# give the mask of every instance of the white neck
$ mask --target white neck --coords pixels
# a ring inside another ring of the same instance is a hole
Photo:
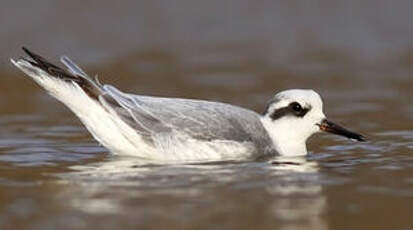
[[[261,117],[261,121],[264,127],[268,133],[273,142],[275,148],[280,155],[289,156],[298,156],[307,154],[306,141],[308,137],[305,135],[300,135],[300,130],[295,130],[290,127],[289,122],[279,122],[275,121],[275,122],[268,117]]]

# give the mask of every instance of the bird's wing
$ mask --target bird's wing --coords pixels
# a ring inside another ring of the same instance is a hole
[[[71,73],[75,75],[78,75],[91,80],[89,76],[79,67],[69,58],[66,56],[62,56],[60,59],[62,63],[66,66]]]
[[[124,93],[109,85],[103,86],[105,93],[100,99],[106,106],[112,109],[128,124],[132,127],[140,134],[149,138],[159,133],[169,134],[182,133],[199,140],[226,140],[240,142],[255,142],[254,138],[259,137],[265,138],[267,134],[262,125],[259,119],[259,115],[253,111],[222,103],[197,100],[170,98],[153,97],[133,95]]]

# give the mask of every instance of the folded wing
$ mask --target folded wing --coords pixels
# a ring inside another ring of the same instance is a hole
[[[170,98],[165,98],[133,95],[124,93],[109,85],[103,86],[105,93],[100,99],[105,105],[116,111],[117,115],[134,128],[139,133],[151,139],[160,133],[168,135],[175,135],[184,134],[198,140],[210,141],[215,140],[224,140],[229,141],[258,143],[267,141],[268,136],[259,119],[259,115],[253,111],[222,103],[197,100]]]

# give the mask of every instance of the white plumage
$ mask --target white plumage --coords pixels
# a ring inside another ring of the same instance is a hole
[[[285,155],[307,155],[306,141],[311,135],[321,130],[333,132],[327,129],[327,121],[322,110],[322,101],[319,95],[313,90],[287,90],[275,95],[262,115],[247,109],[223,103],[197,100],[143,96],[124,93],[109,85],[101,85],[93,80],[67,57],[62,57],[61,61],[67,66],[68,72],[50,63],[43,58],[25,49],[31,59],[23,58],[11,62],[28,75],[53,96],[70,108],[80,119],[96,140],[108,149],[114,154],[134,156],[146,159],[166,162],[181,161],[240,160],[280,154]],[[334,132],[357,140],[363,140],[362,136],[348,131],[336,125]]]

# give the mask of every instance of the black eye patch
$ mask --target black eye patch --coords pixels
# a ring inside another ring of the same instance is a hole
[[[299,103],[295,102],[293,102],[288,105],[290,106],[288,106],[293,113],[295,115],[299,117],[301,117],[305,116],[305,115],[310,109],[311,108],[306,108],[302,107]]]
[[[306,107],[302,107],[298,102],[293,102],[288,105],[288,106],[277,109],[270,115],[271,119],[274,120],[278,119],[284,116],[292,115],[298,117],[304,117],[311,109],[311,107],[307,108]]]

